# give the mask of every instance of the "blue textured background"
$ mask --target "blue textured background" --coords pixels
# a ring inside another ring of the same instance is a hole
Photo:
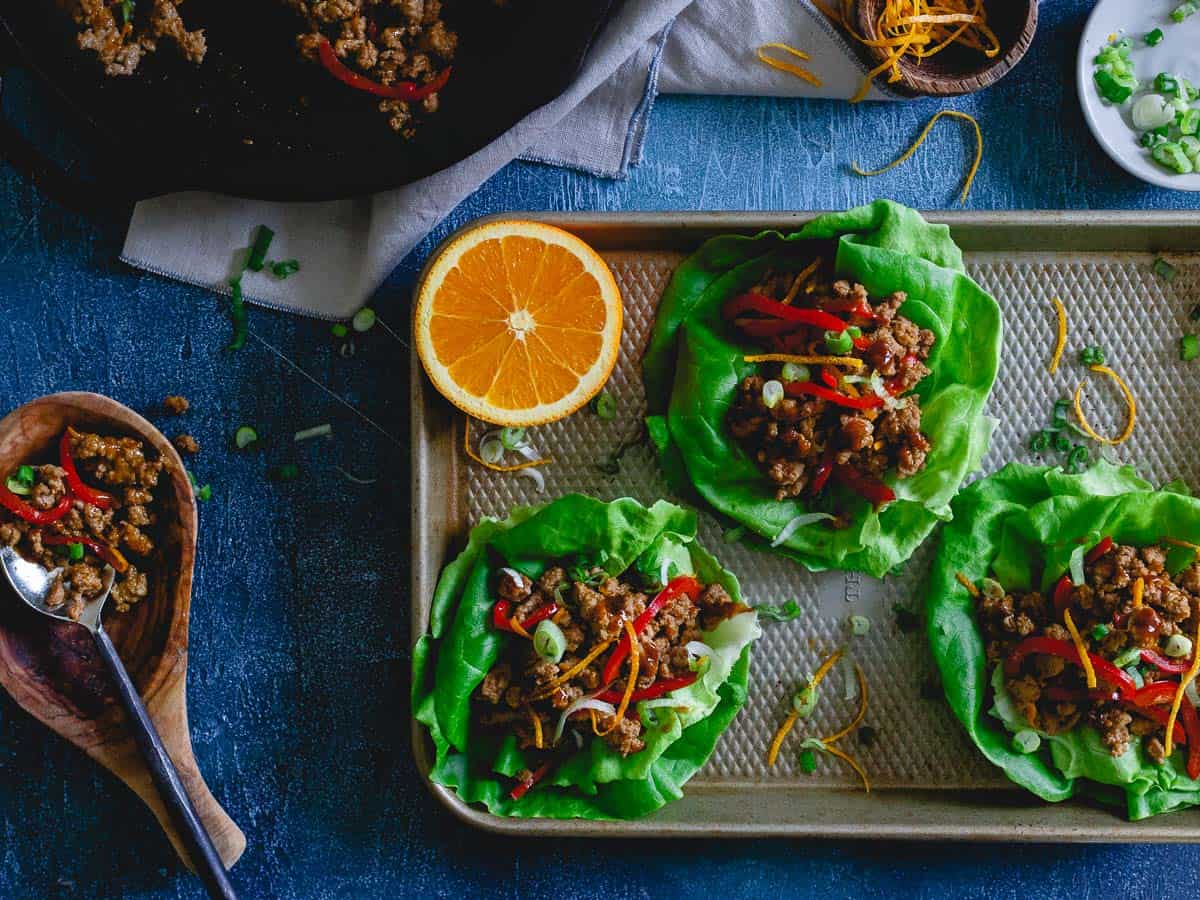
[[[806,842],[562,842],[526,846],[467,831],[441,812],[418,781],[408,747],[408,621],[407,354],[377,329],[352,361],[338,357],[327,326],[254,310],[250,326],[262,337],[375,419],[394,441],[366,427],[255,340],[234,357],[222,352],[229,327],[213,294],[130,270],[117,262],[126,218],[83,219],[56,206],[5,168],[0,173],[0,409],[51,391],[89,388],[145,410],[170,391],[191,396],[195,409],[182,423],[206,448],[193,467],[214,489],[214,500],[203,508],[191,641],[189,699],[197,757],[214,792],[247,833],[251,845],[234,874],[246,897],[520,896],[533,898],[750,895],[1051,897],[1064,895],[1133,897],[1181,895],[1195,879],[1196,851],[1138,847],[921,846]],[[466,203],[391,277],[375,303],[384,318],[403,328],[413,274],[434,242],[472,217],[503,210],[822,209],[845,207],[883,195],[923,208],[952,207],[972,144],[967,130],[947,121],[909,166],[871,181],[851,175],[847,163],[880,164],[911,139],[939,102],[868,106],[752,99],[665,98],[655,107],[644,164],[619,184],[522,163],[507,167]],[[201,897],[140,802],[109,776],[2,698],[0,704],[0,897]],[[1036,48],[1016,72],[992,91],[946,104],[975,114],[985,127],[986,157],[968,205],[977,208],[1169,208],[1198,205],[1195,197],[1140,185],[1107,160],[1088,136],[1069,84],[1075,46],[1089,2],[1058,0],[1044,4]],[[7,112],[54,146],[65,147],[33,86],[17,75],[6,86]],[[242,423],[256,423],[271,445],[265,457],[228,452],[228,436]],[[303,462],[306,479],[281,487],[262,478],[268,460]],[[336,438],[292,448],[290,432],[326,420],[334,423]],[[335,464],[381,481],[373,487],[351,486],[330,469]]]

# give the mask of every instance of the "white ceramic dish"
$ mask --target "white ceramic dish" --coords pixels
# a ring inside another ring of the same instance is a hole
[[[1138,144],[1139,132],[1133,129],[1130,120],[1131,101],[1117,107],[1101,99],[1094,83],[1094,58],[1114,34],[1130,38],[1133,45],[1131,56],[1138,78],[1144,81],[1161,72],[1172,72],[1200,85],[1200,12],[1179,23],[1173,22],[1169,16],[1180,0],[1099,0],[1086,23],[1080,45],[1076,69],[1078,94],[1085,118],[1095,138],[1110,157],[1126,171],[1145,182],[1176,190],[1200,191],[1200,173],[1178,175],[1160,166],[1152,160],[1150,152]],[[1158,27],[1165,33],[1163,41],[1152,48],[1144,43],[1144,34]]]

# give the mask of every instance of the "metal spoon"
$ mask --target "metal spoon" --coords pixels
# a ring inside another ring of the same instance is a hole
[[[37,564],[25,560],[10,547],[0,547],[0,567],[17,595],[31,608],[43,615],[61,621],[84,626],[95,639],[97,647],[115,682],[122,701],[129,715],[131,730],[163,800],[181,832],[194,865],[210,896],[224,900],[238,900],[219,856],[190,799],[158,733],[149,716],[135,687],[101,621],[101,612],[112,590],[116,572],[109,565],[104,568],[103,590],[97,598],[86,604],[78,619],[74,620],[46,604],[52,588],[63,570],[59,568],[49,571]]]

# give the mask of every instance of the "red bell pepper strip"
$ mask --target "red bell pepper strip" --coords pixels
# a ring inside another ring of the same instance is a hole
[[[1153,720],[1165,728],[1169,718],[1169,711],[1161,706],[1137,707],[1138,713]],[[1182,721],[1177,720],[1173,740],[1175,744],[1184,745],[1189,743],[1187,734]],[[1184,709],[1181,705],[1181,714]],[[1190,706],[1190,703],[1184,705]]]
[[[1158,711],[1152,712],[1158,705],[1172,702],[1179,688],[1179,681],[1160,681],[1147,685],[1138,691],[1130,698],[1139,711],[1165,725],[1169,714],[1165,709],[1160,711],[1164,714],[1159,718]],[[1189,777],[1195,779],[1200,778],[1200,715],[1189,698],[1185,695],[1180,706],[1180,714],[1187,737],[1188,749],[1187,770]],[[1175,742],[1183,743],[1175,736]]]
[[[1172,674],[1184,674],[1190,667],[1192,662],[1191,658],[1183,659],[1172,659],[1150,649],[1142,649],[1140,654],[1143,662],[1153,666],[1162,672]]]
[[[1056,656],[1076,666],[1081,666],[1080,657],[1073,643],[1046,637],[1039,636],[1027,638],[1020,642],[1005,661],[1005,671],[1007,675],[1014,676],[1019,672],[1025,657],[1032,654],[1038,654]],[[1096,677],[1119,689],[1122,698],[1127,699],[1136,694],[1136,686],[1131,676],[1097,654],[1088,653]]]
[[[1085,557],[1085,562],[1091,564],[1110,551],[1114,544],[1113,540],[1110,536],[1106,536],[1087,553]]]
[[[511,606],[510,601],[503,599],[499,599],[493,607],[493,624],[496,629],[499,630],[512,632],[509,613]]]
[[[1138,707],[1145,707],[1172,702],[1179,685],[1179,681],[1165,680],[1150,683],[1138,690],[1128,699]]]
[[[550,618],[558,612],[558,607],[555,601],[542,606],[536,610],[520,623],[522,628],[529,631],[542,621]]]
[[[1185,696],[1182,701],[1180,710],[1188,740],[1189,750],[1186,765],[1186,770],[1190,778],[1195,779],[1200,778],[1200,716],[1191,700]]]
[[[35,508],[7,489],[4,485],[0,483],[0,506],[4,507],[17,516],[27,522],[41,525],[53,523],[63,518],[71,508],[73,500],[69,493],[65,494],[56,506],[48,510],[41,510]]]
[[[879,479],[863,474],[852,466],[840,465],[834,471],[838,480],[853,492],[868,500],[877,508],[896,499],[894,491]]]
[[[436,78],[424,85],[418,85],[412,81],[403,81],[388,85],[381,84],[347,67],[337,56],[328,39],[322,38],[318,46],[318,55],[321,63],[326,70],[337,79],[354,88],[377,96],[408,101],[420,101],[442,89],[448,81],[451,71],[450,67],[445,68]]]
[[[493,607],[493,624],[496,629],[513,633],[517,633],[512,624],[512,619],[509,614],[511,607],[510,601],[502,599],[497,601]],[[519,623],[521,627],[527,631],[542,621],[555,615],[558,611],[557,603],[551,602],[534,611],[526,619]]]
[[[879,322],[882,318],[871,309],[867,303],[861,300],[848,298],[846,299],[834,299],[823,301],[822,306],[826,309],[850,314],[851,316]]]
[[[861,351],[865,351],[871,347],[873,343],[872,339],[864,335],[860,335],[860,336],[852,338],[853,342],[855,348]]]
[[[875,394],[868,394],[858,397],[851,397],[827,387],[809,382],[788,382],[784,384],[785,393],[793,397],[807,395],[816,396],[840,406],[861,410],[877,408],[883,405],[883,400]]]
[[[107,493],[89,486],[82,481],[78,473],[71,450],[71,438],[76,435],[72,428],[68,428],[60,440],[60,465],[65,471],[68,485],[72,494],[79,499],[101,509],[108,509],[114,504],[114,497]]]
[[[829,387],[833,389],[838,389],[840,382],[838,375],[828,367],[822,367],[820,374],[823,382]]]
[[[104,542],[88,537],[59,534],[43,534],[42,539],[43,544],[49,545],[68,546],[72,544],[80,544],[88,549],[111,565],[117,572],[123,573],[128,570],[129,564],[125,557],[115,548]]]
[[[1061,617],[1063,612],[1069,607],[1070,600],[1074,586],[1069,575],[1063,575],[1056,584],[1053,592],[1052,599],[1054,607],[1058,616]]]
[[[815,496],[820,494],[828,482],[832,474],[834,466],[832,450],[827,449],[812,478],[809,486],[811,494]]]
[[[847,323],[833,315],[822,310],[799,308],[779,302],[761,294],[747,293],[734,298],[727,302],[723,309],[723,314],[726,319],[734,319],[746,312],[755,312],[789,322],[813,326],[825,330],[841,332],[848,327]]]
[[[699,676],[696,672],[685,676],[660,680],[643,689],[636,690],[631,694],[630,702],[634,703],[658,698],[672,692],[689,686],[695,682]],[[624,693],[613,690],[608,690],[596,695],[595,699],[610,703],[619,703]]]
[[[519,800],[549,772],[552,764],[552,760],[547,760],[514,788],[509,795],[512,800]]]
[[[635,620],[633,624],[634,633],[639,636],[650,621],[668,602],[685,594],[694,601],[698,599],[701,589],[700,583],[693,576],[679,576],[668,583]],[[609,685],[616,679],[621,665],[631,651],[630,640],[627,633],[618,644],[609,658],[602,673],[602,684]]]

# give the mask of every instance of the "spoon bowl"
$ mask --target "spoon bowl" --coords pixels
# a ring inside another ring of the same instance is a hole
[[[19,408],[0,421],[0,477],[11,472],[20,464],[56,460],[56,443],[68,425],[93,432],[137,438],[164,463],[156,493],[157,549],[147,570],[149,595],[127,612],[103,614],[103,626],[117,650],[225,866],[231,866],[245,849],[245,836],[214,799],[197,768],[190,741],[186,701],[187,646],[197,522],[195,499],[184,465],[170,441],[140,415],[109,398],[90,393],[74,392],[48,395]],[[51,619],[18,601],[6,587],[0,587],[0,683],[19,706],[117,775],[149,806],[184,861],[191,865],[183,841],[166,810],[129,729],[127,715],[88,630],[74,622]]]

